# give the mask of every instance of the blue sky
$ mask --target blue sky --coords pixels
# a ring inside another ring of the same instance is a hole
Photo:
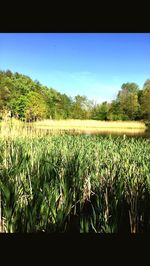
[[[110,101],[116,97],[118,91],[123,83],[128,82],[135,82],[142,88],[143,84],[150,76],[150,34],[138,33],[82,33],[0,33],[0,69],[5,70],[9,69],[13,72],[18,72],[30,76],[33,80],[37,80],[44,85],[51,87],[61,92],[73,97],[78,94],[85,95],[89,98],[97,102]]]

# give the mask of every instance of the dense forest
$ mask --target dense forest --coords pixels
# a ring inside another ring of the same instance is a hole
[[[7,115],[29,122],[43,119],[87,119],[106,120],[110,121],[117,120],[150,120],[150,79],[146,80],[142,89],[135,83],[123,83],[116,97],[111,103],[105,102],[100,104],[96,104],[85,96],[78,95],[73,98],[69,97],[65,94],[62,94],[54,89],[44,86],[37,80],[33,81],[30,77],[16,72],[12,73],[10,70],[0,71],[0,120]]]

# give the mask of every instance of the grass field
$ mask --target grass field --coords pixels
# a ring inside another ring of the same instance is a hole
[[[70,129],[86,129],[90,130],[95,129],[112,129],[144,129],[146,128],[144,123],[143,122],[129,121],[106,121],[88,120],[78,120],[72,119],[74,120],[45,120],[36,122],[33,124],[37,127],[49,128]]]
[[[70,135],[66,133],[43,136],[36,132],[29,135],[23,123],[18,122],[16,123],[1,123],[0,146],[0,228],[1,232],[82,232],[108,233],[119,232],[123,233],[150,232],[150,139],[119,137],[88,135]]]

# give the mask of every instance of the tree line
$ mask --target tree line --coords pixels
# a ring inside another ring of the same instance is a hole
[[[0,119],[3,119],[4,115],[9,113],[11,117],[15,117],[24,121],[34,121],[44,119],[89,119],[113,121],[120,120],[141,120],[150,121],[150,79],[146,80],[142,89],[135,83],[123,83],[115,99],[110,104],[106,101],[100,104],[97,104],[90,100],[85,96],[78,95],[73,98],[61,93],[54,89],[44,86],[37,80],[33,81],[30,77],[17,72],[13,73],[9,70],[4,71],[0,71]]]

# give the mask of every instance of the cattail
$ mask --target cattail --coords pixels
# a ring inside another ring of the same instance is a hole
[[[91,185],[90,178],[88,175],[86,178],[85,176],[83,191],[83,201],[88,200],[90,200],[91,190]]]

